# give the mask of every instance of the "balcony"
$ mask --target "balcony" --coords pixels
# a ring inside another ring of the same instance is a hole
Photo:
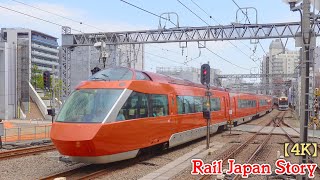
[[[54,59],[52,60],[57,60],[60,58],[57,56],[49,54],[36,51],[32,51],[32,53],[30,54],[38,56],[45,58]]]
[[[33,62],[41,64],[49,65],[53,66],[52,65],[58,66],[60,64],[58,62],[48,61],[40,59],[34,57],[32,58],[32,62]]]
[[[31,41],[33,42],[37,42],[43,44],[50,45],[48,46],[58,47],[58,43],[56,41],[43,38],[39,36],[33,35],[32,36]]]
[[[33,43],[32,44],[32,48],[38,49],[44,51],[51,52],[49,53],[54,53],[58,54],[59,52],[59,50],[54,48],[47,47],[39,44]]]

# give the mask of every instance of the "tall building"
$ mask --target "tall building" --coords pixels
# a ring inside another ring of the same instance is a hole
[[[54,65],[56,69],[56,72],[59,71],[59,62],[57,38],[34,30],[19,28],[1,28],[0,55],[0,118],[7,119],[19,118],[22,113],[28,113],[30,105],[30,87],[31,69],[32,65],[37,65],[39,70],[43,71],[47,70],[51,71]]]
[[[263,57],[262,66],[262,73],[265,74],[296,74],[298,71],[298,67],[300,59],[300,51],[292,51],[285,49],[282,43],[279,39],[277,39],[272,41],[269,47],[269,53]],[[286,77],[275,77],[269,76],[271,77],[263,77],[261,81],[263,85],[264,84],[276,84],[283,83],[287,81],[291,81],[293,79]],[[269,94],[281,96],[281,93],[286,93],[287,96],[287,94],[285,89],[278,89],[272,90],[266,89],[264,93]]]
[[[139,70],[143,70],[144,66],[144,44],[127,44],[129,45],[110,46],[107,50],[107,56],[105,64],[105,68],[101,56],[100,50],[92,46],[82,46],[76,47],[72,50],[71,54],[70,79],[71,90],[73,90],[80,82],[85,80],[92,75],[91,71],[94,67],[98,67],[102,69],[115,66],[120,66],[127,67]]]
[[[179,78],[184,79],[191,81],[195,83],[200,83],[200,68],[190,67],[157,67],[156,69],[156,73],[162,74]],[[215,86],[221,86],[221,82],[220,81],[216,76],[222,72],[218,69],[215,69],[211,68],[210,73],[211,84]]]
[[[4,41],[5,41],[9,44],[16,44],[20,45],[18,41],[26,41],[25,46],[27,46],[28,53],[26,52],[27,57],[31,66],[34,65],[38,66],[38,70],[45,71],[47,70],[51,72],[54,65],[57,73],[59,70],[59,54],[57,38],[44,33],[33,30],[20,28],[2,28],[1,33]]]

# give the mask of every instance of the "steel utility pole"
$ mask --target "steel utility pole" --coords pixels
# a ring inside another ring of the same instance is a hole
[[[301,28],[302,38],[301,68],[301,100],[300,133],[300,141],[303,142],[307,142],[308,138],[308,132],[309,110],[309,85],[310,57],[310,47],[312,35],[312,33],[310,21],[310,1],[308,0],[303,0],[302,9]],[[308,156],[305,155],[301,156],[300,163],[307,163],[307,157]]]

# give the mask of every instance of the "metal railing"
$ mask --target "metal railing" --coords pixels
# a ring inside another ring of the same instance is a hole
[[[23,127],[25,126],[10,128],[5,128],[4,131],[4,135],[2,136],[2,140],[4,144],[7,143],[19,142],[24,141],[47,139],[50,138],[51,124],[49,125],[43,125],[29,126]]]

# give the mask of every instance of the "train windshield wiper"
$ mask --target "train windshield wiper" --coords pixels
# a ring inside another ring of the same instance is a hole
[[[106,79],[98,77],[91,77],[91,80],[102,80],[106,81]]]
[[[110,81],[110,77],[109,76],[105,74],[100,74],[103,76],[109,79],[107,80]]]

